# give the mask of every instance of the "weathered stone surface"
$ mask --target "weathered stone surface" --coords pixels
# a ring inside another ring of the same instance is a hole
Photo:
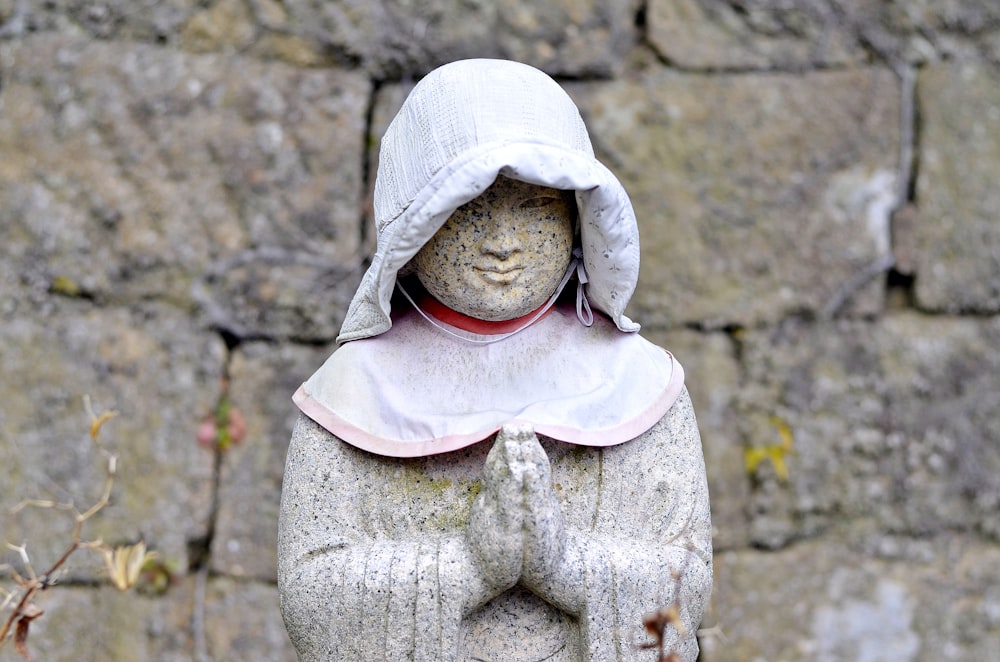
[[[134,590],[124,593],[109,587],[87,588],[59,585],[40,595],[37,604],[46,613],[31,624],[27,647],[35,659],[50,662],[97,662],[105,660],[120,662],[144,662],[150,660],[169,662],[188,662],[193,659],[194,643],[191,628],[194,581],[188,580],[172,587],[163,595],[144,594]],[[9,641],[0,651],[0,660],[14,662],[24,659],[15,654]]]
[[[779,448],[785,435],[791,442],[790,453],[779,453],[788,468],[787,480],[781,480],[779,463],[767,459],[756,466],[750,525],[755,543],[776,548],[793,539],[816,535],[838,521],[871,518],[876,530],[891,536],[926,536],[952,530],[976,531],[996,539],[1000,523],[1000,451],[992,441],[1000,423],[1000,395],[993,386],[1000,363],[998,320],[942,319],[906,314],[893,316],[879,324],[859,323],[813,325],[790,321],[772,330],[748,334],[745,347],[746,376],[740,396],[740,421],[749,449]]]
[[[234,350],[229,369],[231,403],[242,412],[247,424],[246,435],[242,443],[229,449],[223,456],[219,496],[220,504],[212,552],[212,568],[218,572],[234,576],[275,580],[277,567],[276,546],[278,511],[286,451],[298,410],[291,400],[292,394],[324,361],[333,348],[299,347],[266,343],[245,343]]]
[[[883,291],[876,284],[854,290],[850,285],[857,274],[889,254],[889,212],[895,202],[898,119],[898,97],[893,74],[879,69],[795,75],[692,76],[653,69],[634,81],[620,79],[604,85],[580,85],[569,88],[580,104],[600,158],[621,178],[633,201],[640,225],[643,260],[639,286],[631,308],[633,317],[658,326],[691,321],[706,325],[753,324],[777,320],[796,310],[822,314],[833,300],[852,300],[851,312],[872,314],[881,310]]]
[[[294,662],[297,658],[289,640],[278,607],[278,591],[275,585],[256,582],[240,582],[224,578],[209,581],[205,599],[205,628],[209,660],[266,660],[270,662]]]
[[[440,1],[415,5],[395,0],[344,3],[257,1],[134,0],[21,2],[6,0],[0,3],[0,32],[9,37],[44,31],[76,32],[101,39],[124,39],[173,44],[196,51],[244,51],[308,66],[367,63],[377,71],[418,72],[454,58],[500,55],[558,69],[558,73],[576,74],[613,68],[635,39],[633,23],[640,4],[634,0],[597,3],[592,0],[564,0],[541,7],[511,0],[498,3]],[[662,56],[681,67],[719,69],[819,67],[863,62],[870,53],[893,61],[923,62],[942,58],[985,57],[1000,63],[1000,10],[992,0],[891,0],[874,3],[863,0],[808,0],[792,3],[782,0],[652,0],[646,10],[648,39]]]
[[[240,338],[251,339],[286,339],[309,342],[326,341],[337,335],[351,299],[363,272],[360,250],[352,266],[338,265],[333,256],[335,250],[326,255],[279,248],[262,248],[243,251],[229,259],[212,264],[208,273],[195,283],[192,292],[206,324],[223,329]]]
[[[606,74],[615,69],[635,40],[634,20],[637,7],[635,0],[614,0],[610,2],[591,0],[569,0],[532,4],[511,0],[492,2],[466,2],[453,0],[413,3],[396,0],[353,0],[335,3],[307,0],[287,5],[287,17],[279,25],[293,33],[321,39],[342,58],[357,60],[378,77],[398,77],[424,73],[445,62],[472,57],[497,57],[513,59],[537,66],[551,73],[569,75]]]
[[[173,585],[162,595],[135,589],[123,594],[109,587],[95,588],[57,586],[41,594],[37,603],[46,613],[31,625],[28,647],[35,659],[50,662],[149,662],[189,662],[194,659],[223,660],[266,660],[270,662],[295,662],[295,655],[286,635],[278,608],[277,588],[273,584],[239,581],[223,578],[208,580],[204,585],[199,578],[189,577]],[[0,660],[13,662],[24,659],[15,654],[9,641],[0,651]]]
[[[389,658],[444,659],[580,660],[591,650],[615,660],[652,659],[655,655],[628,647],[643,636],[642,615],[678,599],[684,631],[693,634],[708,590],[708,505],[691,401],[682,395],[661,422],[630,443],[598,449],[544,440],[544,450],[527,425],[506,424],[493,440],[449,453],[413,458],[384,458],[343,443],[312,421],[302,416],[291,439],[279,530],[279,583],[284,617],[302,660],[367,659],[386,651]],[[693,661],[698,655],[692,639],[668,630],[665,640],[676,645],[681,660]],[[318,626],[315,614],[338,614]],[[685,571],[678,581],[670,571]]]
[[[198,52],[209,52],[217,50],[244,51],[250,47],[258,37],[257,28],[251,8],[251,4],[236,0],[218,0],[190,16],[180,30],[180,43],[183,48]]]
[[[198,0],[103,0],[99,2],[74,0],[21,1],[17,0],[3,0],[0,4],[0,30],[5,36],[22,38],[31,33],[53,31],[82,34],[101,39],[133,39],[145,41],[172,41],[178,29],[202,2]]]
[[[987,319],[940,319],[909,315],[887,317],[878,347],[886,386],[887,438],[890,447],[900,444],[895,466],[887,466],[895,481],[882,480],[883,489],[901,502],[899,521],[886,520],[883,528],[889,532],[933,533],[937,530],[972,529],[1000,541],[1000,447],[997,443],[997,432],[1000,428],[1000,394],[996,387],[996,375],[1000,373],[1000,316]]]
[[[118,455],[117,476],[110,505],[83,530],[86,539],[102,538],[111,545],[143,539],[166,560],[187,568],[187,542],[207,533],[212,476],[212,457],[194,443],[199,416],[210,409],[217,395],[225,346],[216,335],[198,331],[184,314],[161,304],[138,305],[132,310],[95,306],[88,302],[57,298],[47,302],[47,312],[4,319],[0,329],[0,363],[3,367],[0,397],[0,485],[4,510],[0,542],[26,543],[38,569],[47,568],[69,544],[73,522],[68,513],[30,508],[10,517],[5,509],[28,497],[73,502],[83,511],[97,501],[104,486],[107,463],[89,440],[90,423],[82,399],[89,394],[95,413],[114,409],[121,415],[106,424],[99,437],[108,450]],[[100,569],[91,560],[72,564],[72,575],[93,577]]]
[[[874,559],[833,537],[795,545],[781,552],[733,551],[716,554],[716,606],[723,639],[713,642],[716,653],[711,662],[743,662],[747,660],[839,660],[920,662],[993,659],[1000,648],[1000,582],[993,570],[1000,561],[1000,551],[996,546],[958,537],[950,542],[936,541],[928,546],[932,556],[919,561]]]
[[[892,0],[885,2],[872,3],[865,0],[851,0],[843,3],[831,2],[834,7],[840,6],[843,18],[848,23],[858,39],[877,57],[888,61],[918,63],[942,59],[989,58],[995,63],[1000,62],[1000,6],[992,0]]]
[[[445,223],[423,246],[411,261],[415,276],[431,296],[451,309],[478,319],[506,322],[533,313],[555,296],[572,260],[577,212],[574,194],[498,176],[494,182],[474,200],[455,209]],[[509,270],[503,277],[505,287],[497,287],[497,278],[481,278],[484,255],[490,256],[489,268]],[[529,207],[543,198],[547,204]],[[511,264],[518,264],[516,272],[511,271]]]
[[[364,126],[369,84],[362,75],[340,71],[303,70],[236,57],[194,56],[150,46],[91,43],[51,35],[4,46],[3,112],[0,116],[0,204],[7,218],[0,228],[1,252],[32,291],[51,289],[57,278],[100,300],[133,301],[153,296],[186,306],[202,303],[208,322],[245,335],[329,337],[336,333],[343,303],[335,295],[316,302],[309,292],[351,282],[359,262]]]
[[[1000,224],[997,217],[1000,201],[996,174],[1000,169],[1000,72],[985,66],[967,62],[929,66],[921,72],[917,86],[922,127],[917,190],[918,218],[910,240],[914,245],[917,304],[938,311],[959,312],[970,311],[994,313],[1000,311]]]
[[[847,64],[861,61],[864,53],[855,35],[833,10],[827,0],[810,0],[794,3],[769,1],[748,3],[711,0],[651,0],[648,6],[648,36],[653,47],[672,63],[685,68],[708,69],[798,68]]]
[[[709,69],[802,69],[864,62],[870,56],[893,63],[918,63],[945,58],[987,57],[1000,63],[1000,7],[991,0],[952,1],[948,0],[888,0],[874,3],[866,0],[805,0],[793,3],[782,0],[651,0],[648,9],[648,38],[656,50],[670,62],[684,68]]]
[[[723,333],[705,334],[687,330],[661,331],[648,331],[644,328],[641,335],[671,352],[684,367],[685,383],[689,389],[697,416],[705,458],[712,514],[713,542],[716,550],[747,546],[749,540],[746,511],[750,493],[750,478],[744,468],[743,443],[738,426],[734,407],[740,386],[740,369],[736,359],[734,341]]]

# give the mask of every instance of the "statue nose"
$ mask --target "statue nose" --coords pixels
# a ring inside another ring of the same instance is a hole
[[[492,242],[486,242],[483,246],[483,251],[487,254],[495,256],[502,260],[508,259],[516,250],[514,246],[507,244]]]
[[[522,249],[517,235],[517,227],[514,219],[507,214],[500,213],[493,215],[488,233],[481,245],[482,251],[486,254],[505,260]]]

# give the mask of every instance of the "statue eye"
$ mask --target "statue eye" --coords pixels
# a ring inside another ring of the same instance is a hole
[[[520,209],[536,209],[545,207],[559,201],[561,198],[556,195],[540,195],[524,200],[520,205]]]

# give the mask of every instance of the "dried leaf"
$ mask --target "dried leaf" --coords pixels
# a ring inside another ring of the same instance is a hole
[[[104,423],[118,415],[118,411],[106,411],[96,417],[91,418],[90,434],[92,439],[96,439]]]
[[[118,412],[113,410],[105,411],[99,415],[95,415],[89,395],[86,393],[83,397],[85,409],[90,419],[90,434],[92,439],[96,440],[102,426],[109,420],[117,416]]]
[[[680,616],[680,610],[678,605],[675,603],[667,607],[663,607],[653,612],[646,614],[643,619],[643,623],[647,631],[654,637],[661,638],[664,627],[669,624],[673,625],[677,631],[679,635],[683,636],[686,630]]]
[[[17,619],[14,638],[15,651],[30,662],[32,658],[27,648],[27,640],[29,632],[30,623],[42,615],[45,612],[32,603],[27,603],[21,610],[20,614]]]
[[[31,621],[41,616],[45,612],[33,603],[30,602],[21,609],[21,618]]]
[[[14,639],[15,651],[27,659],[31,659],[26,646],[27,639],[29,631],[30,620],[24,620],[22,619],[17,622]]]
[[[138,580],[143,567],[149,561],[157,557],[156,552],[147,552],[145,543],[141,541],[133,545],[125,545],[116,547],[113,551],[109,549],[102,550],[105,563],[112,584],[120,591],[124,591],[133,587]]]

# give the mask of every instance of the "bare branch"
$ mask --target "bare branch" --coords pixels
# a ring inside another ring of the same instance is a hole
[[[0,649],[9,638],[13,638],[16,652],[30,660],[27,643],[30,624],[45,612],[33,603],[36,595],[54,585],[57,576],[74,553],[81,549],[97,551],[106,559],[112,559],[116,573],[108,572],[116,586],[122,590],[135,584],[143,564],[149,559],[155,557],[155,552],[146,552],[144,543],[111,550],[102,540],[82,540],[83,525],[110,505],[117,472],[117,456],[104,448],[99,439],[100,430],[107,421],[117,416],[117,412],[110,411],[95,415],[89,397],[84,396],[84,405],[90,420],[90,437],[96,449],[107,461],[106,475],[102,492],[97,501],[82,513],[72,502],[64,503],[43,499],[24,499],[8,511],[13,516],[28,508],[63,510],[73,512],[74,522],[70,543],[59,557],[39,576],[34,569],[27,551],[27,544],[17,545],[7,542],[6,548],[18,554],[23,569],[21,573],[11,564],[0,565],[0,572],[11,578],[18,588],[13,591],[0,587],[0,610],[11,610],[0,626]]]
[[[38,499],[25,499],[20,502],[8,510],[10,515],[15,515],[26,508],[31,507],[43,509],[67,510],[76,510],[73,502],[61,503],[50,500]]]

